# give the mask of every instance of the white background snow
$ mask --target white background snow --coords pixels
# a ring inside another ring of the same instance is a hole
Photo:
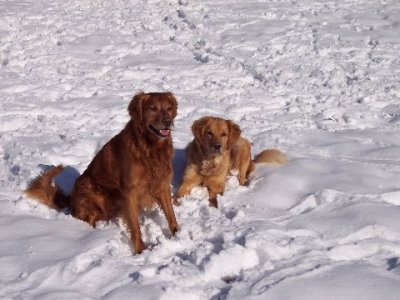
[[[400,298],[400,2],[396,0],[252,0],[165,0],[161,1],[147,0],[0,0],[0,299],[296,299],[387,300]],[[141,222],[145,242],[151,249],[133,256],[123,227],[118,221],[98,224],[97,230],[65,213],[59,213],[22,196],[22,190],[44,167],[61,163],[70,167],[63,180],[70,180],[83,171],[101,146],[122,129],[128,118],[126,109],[131,97],[139,91],[172,91],[178,99],[179,109],[174,133],[176,184],[184,166],[184,147],[192,138],[190,127],[195,119],[207,115],[229,118],[240,124],[244,135],[253,143],[253,155],[266,148],[279,148],[291,158],[283,168],[257,168],[249,187],[240,187],[234,178],[229,178],[224,196],[219,198],[220,209],[209,208],[204,189],[194,190],[175,210],[181,230],[174,238],[170,236],[164,216],[158,209],[143,214]]]

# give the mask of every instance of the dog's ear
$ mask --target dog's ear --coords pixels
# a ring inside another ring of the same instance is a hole
[[[238,140],[241,134],[241,131],[240,126],[230,120],[227,120],[229,131],[228,144],[229,142],[230,147],[234,145]]]
[[[140,92],[140,93],[134,96],[128,106],[128,110],[129,114],[132,118],[136,120],[140,123],[142,121],[143,113],[143,105],[146,100],[150,97],[149,95],[142,92]]]
[[[209,119],[209,117],[204,117],[202,118],[197,120],[193,123],[192,127],[192,131],[196,141],[199,143],[201,143],[204,137],[204,133],[205,127]]]

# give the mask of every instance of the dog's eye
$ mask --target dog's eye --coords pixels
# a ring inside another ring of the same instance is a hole
[[[225,132],[221,134],[222,137],[226,137],[227,135]]]
[[[171,107],[173,106],[168,106],[167,108],[166,106],[166,111],[171,112],[173,108]]]
[[[158,110],[156,106],[150,106],[150,108],[148,108],[152,111],[155,112]]]
[[[212,132],[210,131],[208,131],[207,134],[209,137],[212,137]]]

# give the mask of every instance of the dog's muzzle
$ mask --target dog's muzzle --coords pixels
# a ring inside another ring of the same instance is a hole
[[[149,128],[157,137],[164,139],[169,137],[171,132],[171,129],[168,127],[163,128],[161,129],[157,129],[153,126],[150,123]]]

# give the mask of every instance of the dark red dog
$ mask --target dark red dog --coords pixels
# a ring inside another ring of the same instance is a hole
[[[59,187],[52,185],[52,179],[64,169],[61,165],[42,174],[34,180],[26,190],[27,195],[40,201],[55,209],[70,208],[73,216],[87,222],[94,227],[96,222],[100,220],[109,220],[115,217],[123,217],[129,230],[136,253],[141,253],[145,248],[141,235],[138,217],[139,212],[143,209],[152,207],[156,203],[160,205],[167,219],[171,233],[174,234],[179,229],[172,206],[170,185],[172,177],[172,163],[173,149],[171,135],[171,128],[177,112],[177,101],[171,92],[165,93],[141,93],[133,97],[128,108],[131,119],[123,130],[109,141],[97,154],[84,172],[77,180],[70,196],[64,196]]]

